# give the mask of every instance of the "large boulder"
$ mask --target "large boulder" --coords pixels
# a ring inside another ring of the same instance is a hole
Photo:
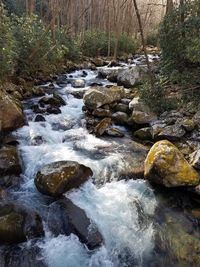
[[[75,205],[73,202],[68,199],[63,199],[65,200],[60,200],[55,202],[51,205],[49,209],[48,220],[48,224],[49,228],[53,234],[57,236],[60,234],[70,235],[72,233],[77,235],[81,241],[87,245],[89,249],[94,249],[102,244],[103,239],[96,226],[87,216],[84,210]]]
[[[130,88],[135,86],[141,82],[142,69],[141,68],[137,66],[134,66],[130,68],[126,68],[119,70],[118,74],[117,79],[119,85],[122,85],[127,88]]]
[[[188,186],[194,186],[198,184],[200,179],[199,175],[193,167],[189,165],[189,164],[185,159],[183,155],[173,144],[166,140],[164,140],[156,143],[151,149],[148,154],[144,164],[145,168],[145,177],[149,180],[158,184],[162,184],[167,187]]]
[[[186,133],[186,132],[182,126],[175,124],[173,125],[171,125],[164,127],[158,135],[158,138],[162,139],[166,139],[170,141],[176,141],[181,139]]]
[[[98,77],[103,78],[108,78],[110,80],[114,78],[114,79],[118,79],[117,78],[119,71],[122,68],[116,67],[117,68],[109,67],[102,67],[104,68],[99,68],[98,71]]]
[[[151,123],[157,119],[157,118],[156,114],[152,112],[148,106],[144,103],[143,102],[139,97],[135,97],[129,104],[129,109],[134,111],[132,113],[131,120],[132,122],[138,124],[147,124]]]
[[[51,163],[41,168],[41,169],[37,174],[35,178],[35,184],[39,192],[40,192],[47,195],[52,196],[58,197],[70,190],[74,188],[78,188],[80,186],[85,182],[93,175],[91,169],[83,165],[73,161],[60,161],[58,162]]]
[[[17,175],[21,173],[21,169],[20,162],[16,148],[12,146],[6,146],[0,149],[0,178],[2,178],[2,176],[7,175],[13,174]]]
[[[24,242],[30,239],[43,236],[44,234],[43,230],[42,221],[38,214],[35,212],[30,210],[23,206],[14,204],[10,202],[0,202],[0,243],[3,244],[14,244]]]
[[[18,101],[13,98],[4,92],[0,90],[0,131],[11,131],[23,126],[25,122],[24,119],[22,108]]]
[[[85,94],[83,100],[86,106],[91,109],[95,109],[100,107],[106,104],[110,104],[114,102],[119,101],[124,95],[124,88],[122,87],[117,86],[113,86],[109,88],[105,87],[98,87],[90,88]]]

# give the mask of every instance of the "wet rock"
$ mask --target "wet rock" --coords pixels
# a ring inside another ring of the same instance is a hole
[[[120,69],[117,77],[118,83],[119,85],[123,85],[124,87],[129,88],[133,87],[139,83],[141,82],[142,69],[140,67],[136,66],[132,67],[127,69],[128,68]]]
[[[89,249],[94,249],[98,247],[102,244],[103,239],[96,226],[87,216],[85,212],[80,208],[76,206],[73,202],[67,199],[55,202],[49,207],[48,222],[49,229],[53,232],[53,234],[57,236],[60,234],[70,235],[72,233],[78,236],[81,241],[87,245]]]
[[[45,109],[44,109],[40,107],[38,106],[40,105],[35,104],[37,105],[34,105],[31,107],[34,113],[41,113],[39,114],[45,113]]]
[[[75,98],[79,99],[83,99],[83,97],[85,93],[86,92],[82,90],[80,91],[72,91],[69,93],[75,97]]]
[[[17,146],[19,143],[20,142],[16,139],[17,138],[11,135],[6,135],[3,139],[3,144],[10,146]]]
[[[11,96],[18,100],[22,101],[23,99],[23,97],[21,93],[17,91],[14,92],[10,95],[13,95]]]
[[[111,117],[112,115],[111,111],[106,109],[100,108],[97,109],[92,112],[93,117],[94,116],[99,117]]]
[[[36,122],[43,122],[47,120],[44,118],[45,117],[40,114],[37,114],[34,120]]]
[[[129,107],[128,105],[121,103],[120,103],[116,105],[115,110],[120,112],[129,113],[130,112]]]
[[[112,118],[114,122],[115,123],[119,125],[124,125],[128,124],[129,117],[126,113],[122,112],[117,112],[113,114],[112,117]]]
[[[21,205],[17,205],[13,203],[9,202],[0,202],[0,243],[3,244],[14,244],[24,242],[30,239],[43,236],[44,235],[42,223],[41,219],[37,213],[28,209],[25,207]]]
[[[145,163],[145,177],[152,182],[165,185],[166,187],[189,186],[196,186],[199,182],[199,174],[189,164],[185,159],[183,155],[173,144],[166,140],[164,140],[156,143],[151,149],[146,158]]]
[[[45,94],[44,89],[39,87],[36,87],[32,89],[32,94],[35,96],[44,96]]]
[[[100,107],[106,104],[109,104],[120,100],[124,95],[124,91],[123,87],[115,86],[113,86],[109,88],[105,87],[98,87],[90,88],[85,94],[83,100],[85,104],[88,108],[95,109]]]
[[[156,114],[151,111],[149,107],[145,104],[143,102],[139,97],[135,97],[129,104],[129,109],[134,111],[132,113],[131,120],[132,122],[138,124],[149,124],[156,120],[157,118]]]
[[[37,174],[34,181],[37,188],[39,192],[51,196],[58,197],[70,190],[76,188],[80,186],[90,178],[93,174],[90,168],[87,167],[83,165],[73,161],[58,161],[60,162],[56,162],[48,164],[41,168],[41,169]]]
[[[194,168],[200,170],[200,151],[199,149],[197,150],[191,154],[189,155],[190,163]]]
[[[2,189],[7,189],[12,187],[19,188],[20,184],[22,180],[22,178],[18,176],[14,175],[4,175],[6,176],[1,176],[0,179],[0,187],[2,187]]]
[[[71,83],[72,87],[77,88],[81,88],[85,87],[85,80],[81,79],[75,79],[74,81],[73,79]]]
[[[16,148],[12,146],[4,146],[4,147],[0,149],[0,173],[2,176],[5,175],[15,174],[17,175],[21,173],[21,169],[20,162],[17,152]]]
[[[111,128],[107,128],[105,131],[107,135],[114,137],[124,137],[124,133],[123,133],[119,130],[117,128],[109,127]]]
[[[152,128],[150,127],[145,127],[147,128],[142,128],[134,132],[134,136],[142,140],[151,140],[152,138]]]
[[[57,107],[48,107],[47,110],[48,113],[51,114],[60,114],[61,112],[61,110]]]
[[[94,130],[94,133],[98,136],[100,136],[104,134],[106,130],[111,124],[111,118],[104,118],[104,119],[100,121],[97,125]]]
[[[44,263],[41,250],[38,246],[32,242],[33,244],[29,246],[24,246],[20,245],[16,246],[10,246],[2,247],[0,250],[0,267],[8,267],[6,266],[13,267],[47,267],[46,263]]]
[[[165,127],[158,135],[159,138],[162,139],[166,139],[170,141],[174,141],[179,140],[186,134],[186,132],[180,125],[176,125],[177,124],[173,125],[170,125]]]
[[[24,119],[23,112],[21,106],[17,101],[7,94],[0,90],[0,130],[5,131],[11,131],[23,126],[25,122]]]

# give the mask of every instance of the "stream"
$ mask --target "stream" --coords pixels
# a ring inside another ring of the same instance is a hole
[[[128,148],[126,143],[116,138],[98,138],[88,132],[85,126],[84,114],[82,110],[84,100],[73,97],[72,91],[87,90],[92,82],[105,84],[112,84],[104,79],[97,78],[97,71],[84,70],[88,75],[84,78],[87,86],[79,90],[74,88],[69,83],[62,86],[55,85],[56,91],[66,103],[61,109],[61,113],[44,115],[46,121],[38,122],[34,121],[36,115],[31,108],[41,98],[37,97],[24,101],[24,110],[27,120],[27,125],[18,130],[14,133],[19,143],[18,148],[19,154],[22,160],[23,172],[22,178],[23,182],[18,189],[11,192],[11,198],[18,203],[22,203],[38,212],[42,218],[45,231],[45,237],[34,241],[29,241],[20,245],[20,249],[28,251],[36,247],[40,252],[35,259],[44,261],[44,266],[53,267],[120,267],[193,266],[198,266],[192,257],[189,265],[184,265],[185,257],[177,257],[168,245],[164,246],[162,242],[168,242],[173,234],[158,236],[165,229],[165,233],[177,225],[181,235],[186,233],[194,238],[198,237],[199,226],[196,220],[191,219],[190,215],[184,213],[190,205],[189,200],[182,200],[183,206],[178,199],[176,193],[169,196],[161,195],[145,181],[140,179],[136,180],[120,179],[118,174],[130,167],[126,159],[128,152],[131,156],[132,151]],[[80,188],[69,192],[64,196],[70,199],[78,206],[84,210],[89,218],[96,224],[104,240],[101,247],[91,251],[73,234],[69,236],[61,235],[55,237],[48,227],[47,222],[49,206],[53,202],[52,198],[43,195],[38,192],[34,184],[34,178],[38,170],[43,166],[49,163],[63,160],[74,160],[89,167],[93,170],[94,176]],[[83,70],[66,74],[66,79],[82,78]],[[48,85],[44,86],[47,98],[52,96],[52,91]],[[125,138],[130,139],[130,132],[123,127],[117,127],[125,133]],[[167,221],[167,215],[176,222],[168,227]],[[31,265],[21,265],[15,264],[9,266],[22,267]],[[180,192],[179,200],[183,198],[184,193]],[[193,239],[189,241],[190,248],[194,243]],[[177,230],[173,228],[172,232],[176,236]],[[181,247],[185,244],[181,238],[180,243]],[[172,248],[175,246],[171,240]],[[32,266],[37,266],[34,262]]]

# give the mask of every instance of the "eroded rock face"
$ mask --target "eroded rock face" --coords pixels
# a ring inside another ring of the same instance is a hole
[[[86,106],[87,107],[91,109],[96,109],[106,104],[110,104],[116,101],[119,101],[124,95],[124,91],[123,87],[115,86],[113,86],[109,88],[105,87],[98,87],[90,88],[85,94],[83,100]]]
[[[183,155],[173,144],[166,140],[164,140],[156,143],[151,149],[146,158],[145,163],[145,177],[149,180],[158,184],[162,184],[167,187],[188,186],[194,186],[198,184],[200,178],[198,173],[189,164],[185,159]]]
[[[58,161],[60,162],[56,162],[45,165],[37,174],[35,178],[35,184],[39,192],[51,196],[58,197],[70,190],[74,188],[78,188],[80,186],[90,178],[93,174],[90,168],[87,167],[77,162],[71,161]]]
[[[72,233],[77,235],[81,241],[87,245],[89,249],[94,249],[102,244],[103,239],[95,224],[88,218],[84,210],[75,205],[73,202],[68,199],[64,199],[53,203],[50,207],[48,217],[48,225],[53,234],[57,236],[60,234],[70,235]]]
[[[0,90],[0,130],[5,131],[11,131],[23,126],[25,122],[24,119],[23,112],[20,104],[13,98],[4,92]]]
[[[40,237],[44,235],[42,223],[41,219],[37,213],[26,208],[26,207],[9,202],[4,202],[4,201],[0,203],[0,243],[3,244],[14,244],[24,242],[28,240],[36,237]]]

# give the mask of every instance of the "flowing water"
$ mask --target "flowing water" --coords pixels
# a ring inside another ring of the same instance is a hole
[[[114,267],[129,266],[148,267],[155,247],[155,231],[153,221],[157,204],[157,199],[150,185],[145,180],[119,180],[119,173],[128,167],[128,163],[124,160],[128,147],[124,144],[111,138],[107,139],[101,139],[89,134],[85,126],[84,115],[82,111],[83,100],[72,97],[72,91],[81,89],[72,88],[70,84],[63,87],[56,86],[56,91],[65,101],[67,105],[61,106],[61,114],[51,115],[45,115],[46,122],[34,122],[35,115],[30,107],[37,103],[40,98],[35,98],[24,102],[25,112],[28,124],[15,133],[19,142],[18,150],[22,159],[23,169],[23,182],[18,191],[11,192],[16,202],[23,203],[39,212],[43,220],[45,231],[45,237],[36,242],[42,251],[40,256],[49,267]],[[40,194],[34,186],[34,177],[39,169],[46,164],[62,160],[73,160],[90,167],[94,173],[93,177],[79,189],[71,191],[65,195],[83,209],[91,220],[95,222],[104,240],[103,246],[91,252],[79,240],[73,233],[69,236],[60,235],[56,238],[50,231],[46,223],[48,214],[48,209],[52,199]],[[107,84],[107,80],[97,80],[95,71],[86,70],[88,74],[85,79],[87,84],[82,90],[87,90],[89,84],[95,81]],[[76,71],[69,77],[74,78],[82,77],[82,71]],[[46,96],[51,97],[51,91],[46,87]],[[23,246],[31,246],[30,242]]]

